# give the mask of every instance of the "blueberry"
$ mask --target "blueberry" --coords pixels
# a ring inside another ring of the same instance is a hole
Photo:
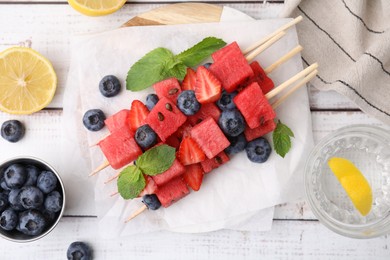
[[[47,225],[47,221],[43,215],[40,211],[34,209],[30,209],[23,212],[19,215],[19,222],[17,228],[18,230],[27,235],[36,236],[36,235],[40,235],[44,230]]]
[[[5,181],[8,187],[11,188],[20,188],[23,186],[27,179],[27,173],[25,167],[19,164],[12,164],[5,170],[4,175]]]
[[[222,110],[230,110],[236,108],[236,106],[234,102],[233,103],[233,99],[237,94],[237,92],[227,93],[229,92],[223,91],[221,95],[221,96],[217,102],[217,106]]]
[[[103,78],[99,84],[99,89],[102,95],[106,97],[111,97],[115,96],[120,92],[121,88],[121,84],[117,77],[116,77],[112,75],[108,75],[104,77]]]
[[[212,64],[213,63],[209,62],[202,65],[207,69],[209,69],[209,68]]]
[[[47,194],[54,190],[56,188],[57,184],[57,178],[53,172],[49,171],[42,171],[37,180],[37,186],[43,193]]]
[[[161,203],[158,198],[155,194],[150,194],[152,195],[144,195],[142,198],[142,202],[146,205],[148,209],[152,210],[156,210],[161,207]]]
[[[21,211],[25,209],[21,203],[20,196],[21,189],[12,189],[9,194],[8,196],[8,200],[11,207],[13,209],[17,211]]]
[[[9,208],[2,212],[2,213],[0,216],[0,227],[5,230],[9,231],[15,229],[18,223],[18,216],[16,212],[12,209]]]
[[[158,96],[155,94],[151,94],[147,95],[145,104],[149,110],[152,110],[159,100]]]
[[[218,123],[223,132],[227,135],[231,137],[237,136],[244,132],[245,128],[245,124],[244,119],[240,112],[236,109],[232,109],[234,110],[228,110],[222,111],[222,112],[219,118]]]
[[[78,241],[77,241],[70,244],[67,251],[67,259],[70,260],[88,260],[92,259],[92,253],[90,248],[86,243]]]
[[[138,145],[145,150],[156,144],[157,140],[157,136],[153,129],[147,124],[140,126],[136,131],[135,135],[135,139]]]
[[[6,140],[13,143],[18,141],[24,136],[25,132],[25,128],[23,124],[20,121],[16,120],[8,120],[3,123],[1,127],[1,136]]]
[[[266,139],[262,137],[255,139],[247,144],[246,149],[247,156],[251,162],[262,163],[266,161],[269,157],[271,153],[271,147],[267,139]]]
[[[0,193],[0,212],[3,212],[8,206],[8,194],[5,193],[5,192],[1,192],[3,193]]]
[[[52,212],[57,212],[61,210],[63,200],[61,194],[57,191],[51,191],[53,192],[49,193],[45,199],[44,203],[44,207],[47,211]]]
[[[32,165],[27,165],[25,168],[27,172],[27,179],[24,185],[25,186],[35,186],[37,181],[37,179],[40,173],[40,171],[36,166]]]
[[[49,223],[54,223],[54,222],[56,219],[57,214],[54,212],[46,210],[43,210],[42,213],[45,218],[48,224]]]
[[[22,206],[26,209],[38,209],[43,205],[44,197],[44,196],[41,190],[36,187],[32,186],[28,186],[23,188],[22,187],[20,194],[20,199]]]
[[[98,131],[102,129],[105,125],[104,121],[106,118],[106,117],[102,110],[98,109],[91,109],[86,112],[83,117],[83,123],[86,128],[91,131]]]
[[[230,155],[239,153],[240,152],[244,150],[247,144],[246,138],[245,138],[244,134],[241,134],[235,137],[228,137],[228,139],[230,142],[230,146],[225,149],[225,152]]]
[[[197,112],[198,112],[201,106],[201,105],[196,98],[195,93],[193,90],[186,90],[181,92],[177,99],[177,105],[180,110],[186,115],[188,116],[193,115]]]
[[[5,180],[4,176],[0,181],[0,186],[3,190],[4,191],[9,191],[12,189],[8,187],[5,181]]]

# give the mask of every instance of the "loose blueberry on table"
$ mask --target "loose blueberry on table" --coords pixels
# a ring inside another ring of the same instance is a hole
[[[80,241],[77,241],[70,244],[67,251],[67,259],[70,260],[88,260],[92,259],[92,252],[89,246],[85,243]]]
[[[99,89],[102,95],[106,97],[113,97],[117,95],[120,92],[121,88],[121,84],[117,77],[116,77],[113,75],[108,75],[104,77],[103,78],[99,84]]]
[[[8,120],[3,123],[1,127],[1,136],[6,140],[13,143],[17,142],[22,139],[25,133],[25,128],[23,124],[20,121],[16,120]]]
[[[93,109],[86,111],[83,117],[83,123],[86,128],[91,131],[98,131],[102,129],[105,125],[104,121],[106,118],[106,117],[102,110],[98,109]]]

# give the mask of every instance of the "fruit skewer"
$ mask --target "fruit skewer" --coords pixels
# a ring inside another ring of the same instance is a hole
[[[315,63],[310,66],[296,75],[292,77],[284,83],[288,83],[289,84],[284,84],[283,88],[294,83],[297,83],[292,87],[281,97],[273,103],[272,102],[272,106],[274,109],[277,107],[284,101],[293,93],[301,87],[307,83],[313,78],[315,77],[318,71],[317,72],[317,67],[318,67],[317,63]],[[134,218],[136,217],[146,210],[149,209],[148,204],[143,201],[145,205],[143,205],[128,217],[125,221],[125,223],[129,222],[130,221]],[[153,194],[151,195],[154,195],[154,199],[158,201],[158,197]],[[158,207],[156,208],[150,208],[154,210],[160,208]],[[272,94],[272,96],[276,95],[277,94]],[[279,92],[283,90],[283,89],[279,91]],[[113,194],[117,194],[117,191],[116,193]]]
[[[246,58],[249,62],[251,60],[286,34],[284,31],[297,23],[302,20],[302,17],[298,17],[294,19],[294,20],[283,26],[263,39],[251,46],[243,52],[247,54]],[[271,71],[279,65],[290,58],[302,49],[298,46],[287,54],[276,62],[275,64],[271,65],[271,69],[268,69]],[[90,173],[89,176],[93,176],[110,165],[110,161],[106,159],[103,163]],[[99,143],[102,141],[100,139]]]

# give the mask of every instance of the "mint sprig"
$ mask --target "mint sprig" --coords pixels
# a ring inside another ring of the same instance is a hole
[[[175,148],[171,147],[167,145],[161,145],[150,149],[137,158],[137,165],[132,165],[127,167],[122,170],[118,178],[117,183],[118,191],[121,196],[125,199],[131,199],[136,198],[145,187],[146,183],[144,175],[154,176],[158,174],[162,173],[169,169],[172,165],[175,158]]]
[[[153,176],[163,172],[169,169],[173,162],[175,158],[175,148],[171,147],[167,145],[161,145],[150,149],[141,155],[137,160],[137,166],[141,169],[143,173],[148,175]]]
[[[288,126],[284,124],[283,124],[279,119],[276,127],[273,133],[273,138],[274,148],[277,154],[284,158],[285,156],[289,151],[291,147],[291,137],[295,137],[292,131]]]
[[[146,185],[145,179],[141,171],[137,166],[133,165],[131,165],[122,170],[119,176],[117,181],[118,191],[121,196],[125,199],[131,199],[137,197],[139,193],[143,190]]]
[[[180,80],[184,79],[186,72],[186,68],[195,66],[207,58],[211,54],[227,44],[223,40],[213,37],[207,37],[192,47],[175,56],[169,49],[160,47],[149,52],[133,65],[128,72],[126,82],[127,89],[133,91],[140,91],[149,87],[155,83],[170,77],[175,77]]]

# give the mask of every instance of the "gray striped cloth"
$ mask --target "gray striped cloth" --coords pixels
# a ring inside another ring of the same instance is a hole
[[[318,62],[320,67],[318,77],[311,83],[320,90],[334,90],[346,96],[365,112],[390,125],[390,0],[286,0],[284,12],[280,16],[287,17],[295,17],[301,14],[304,19],[297,27],[299,40],[304,49],[302,53],[303,62],[307,64]]]

